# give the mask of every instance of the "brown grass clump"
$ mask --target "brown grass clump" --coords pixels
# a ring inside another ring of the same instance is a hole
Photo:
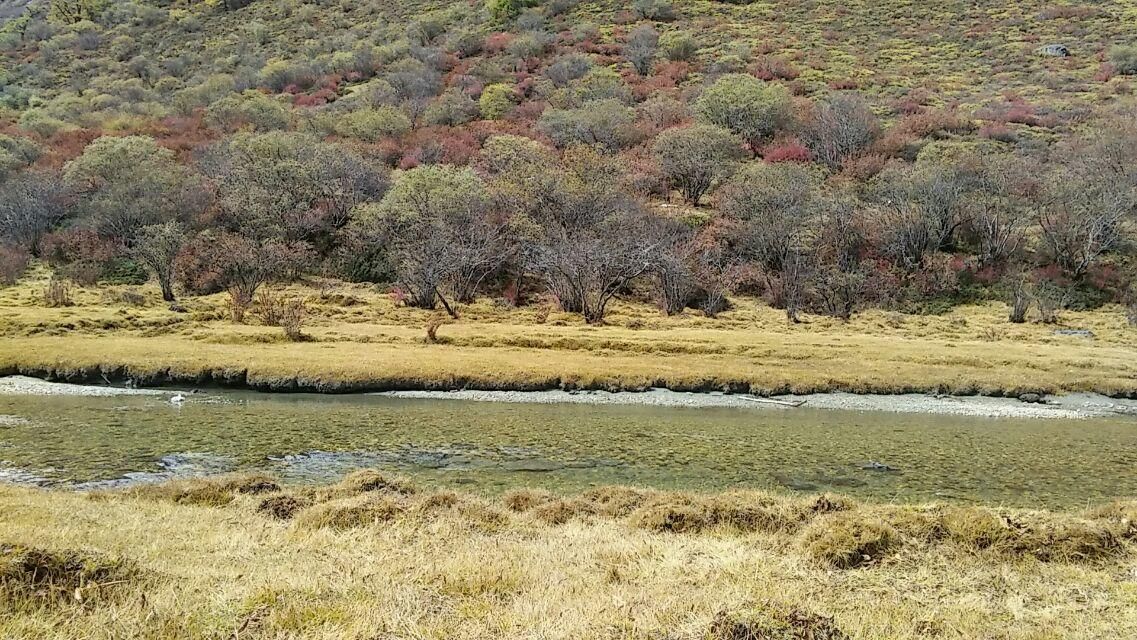
[[[639,507],[652,496],[655,492],[626,486],[603,486],[591,489],[582,494],[581,498],[592,503],[600,514],[611,517],[626,517]]]
[[[663,494],[649,500],[630,514],[629,523],[633,526],[658,532],[683,533],[692,533],[706,529],[710,523],[705,506],[691,497],[683,494]]]
[[[822,616],[790,607],[771,605],[765,605],[752,612],[743,615],[729,614],[724,611],[717,614],[711,624],[708,636],[713,640],[846,640],[849,636],[836,626],[832,618]]]
[[[990,509],[975,507],[961,507],[948,510],[943,520],[948,540],[971,551],[984,551],[1008,558],[1032,557],[1044,562],[1087,562],[1115,555],[1123,551],[1120,527],[1106,522],[1060,514],[1027,514],[1009,515]]]
[[[268,497],[261,501],[256,510],[257,512],[279,520],[291,520],[297,513],[311,505],[311,501],[304,497],[288,494],[281,494]]]
[[[561,499],[539,505],[532,510],[537,519],[551,525],[562,525],[574,519],[596,514],[596,508],[588,501],[572,499]]]
[[[314,529],[326,528],[337,529],[347,529],[367,526],[390,521],[406,512],[407,508],[402,499],[389,495],[375,493],[337,499],[315,505],[300,512],[296,518],[297,525],[303,528]]]
[[[259,473],[226,474],[211,478],[194,478],[173,480],[158,484],[141,485],[124,491],[128,495],[154,500],[192,505],[217,507],[229,504],[237,494],[256,495],[279,491],[280,487],[276,480],[270,476]]]
[[[799,538],[799,549],[807,556],[823,564],[842,569],[854,568],[875,562],[899,545],[900,539],[898,533],[890,524],[876,517],[861,513],[844,512],[827,515],[815,520],[803,530]]]
[[[1088,511],[1085,516],[1093,519],[1105,521],[1116,527],[1119,534],[1127,539],[1137,539],[1137,500],[1119,500],[1108,504],[1097,507]]]
[[[826,493],[820,495],[806,505],[809,511],[819,514],[822,513],[830,513],[854,510],[858,506],[855,501],[848,497],[839,495]]]
[[[420,516],[435,519],[443,519],[449,517],[455,517],[464,522],[484,531],[495,531],[509,522],[509,516],[499,508],[478,499],[451,491],[443,491],[426,495],[414,503],[412,512]]]
[[[519,489],[510,491],[503,495],[502,500],[504,505],[510,510],[516,512],[526,512],[557,499],[552,493],[547,491],[538,489]]]
[[[122,586],[135,580],[140,574],[130,563],[104,555],[75,550],[54,551],[18,545],[0,543],[0,602],[7,602],[17,608],[21,605],[34,607],[80,603],[95,603],[111,598]]]
[[[215,481],[199,478],[192,478],[183,480],[175,480],[158,484],[152,484],[142,485],[128,489],[125,494],[129,496],[184,505],[215,507],[225,506],[234,500],[234,494]]]
[[[386,473],[372,469],[362,469],[349,474],[336,484],[321,490],[318,496],[319,500],[328,500],[359,495],[364,493],[379,492],[402,496],[414,494],[416,490],[415,486],[405,477]]]
[[[258,495],[280,491],[281,487],[275,478],[266,474],[258,473],[246,473],[244,474],[232,474],[221,476],[211,480],[221,488],[230,492],[245,495]]]
[[[1031,521],[1012,520],[1012,524],[1020,531],[1013,551],[1018,555],[1030,555],[1044,562],[1059,562],[1068,563],[1089,562],[1116,555],[1123,551],[1121,540],[1114,529],[1101,522],[1055,514],[1043,520]]]
[[[949,508],[942,518],[942,522],[947,539],[965,548],[978,551],[997,546],[1003,546],[1013,536],[1010,528],[1002,516],[993,510],[975,507]]]
[[[812,512],[801,505],[783,498],[776,498],[764,493],[748,491],[736,491],[716,495],[706,499],[706,507],[708,524],[722,526],[744,531],[759,531],[768,533],[794,531],[805,521],[812,516]]]

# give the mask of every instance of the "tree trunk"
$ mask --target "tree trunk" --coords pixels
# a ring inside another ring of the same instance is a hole
[[[161,288],[162,298],[164,302],[174,302],[176,298],[172,289],[172,284],[167,276],[166,278],[159,278],[159,283]]]
[[[451,308],[451,307],[442,294],[441,291],[436,291],[437,297],[450,317],[457,320],[459,316],[455,310]]]

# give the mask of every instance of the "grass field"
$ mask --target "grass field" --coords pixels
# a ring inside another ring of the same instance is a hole
[[[1136,504],[1118,503],[1077,513],[1006,511],[975,507],[860,505],[835,496],[788,498],[748,492],[693,496],[605,486],[572,498],[520,490],[493,502],[465,494],[424,492],[400,479],[362,470],[333,487],[280,490],[267,478],[199,480],[100,495],[0,487],[0,636],[7,638],[456,638],[789,639],[972,638],[1119,638],[1137,635]]]
[[[876,310],[859,314],[849,323],[813,316],[801,325],[787,324],[782,313],[756,300],[740,299],[735,309],[710,320],[693,311],[667,318],[648,304],[619,303],[604,327],[587,326],[574,315],[543,311],[539,305],[510,310],[486,300],[462,308],[460,320],[440,327],[437,343],[427,341],[425,328],[437,313],[400,307],[373,286],[327,283],[291,287],[284,294],[307,299],[309,313],[302,342],[287,342],[279,328],[258,325],[255,312],[244,326],[229,321],[223,295],[184,299],[186,313],[171,312],[151,287],[74,288],[74,307],[46,308],[42,299],[47,273],[39,270],[18,285],[0,291],[0,370],[99,381],[102,373],[149,383],[221,380],[268,389],[304,388],[327,391],[404,388],[531,389],[565,387],[636,389],[657,386],[686,390],[733,389],[765,394],[841,390],[865,393],[924,391],[964,394],[1015,394],[1027,391],[1096,391],[1113,395],[1137,394],[1137,330],[1128,326],[1121,308],[1062,314],[1063,326],[1093,330],[1094,338],[1056,335],[1054,325],[1008,323],[1002,303],[961,307],[943,316],[913,316]],[[124,291],[142,294],[130,303]]]

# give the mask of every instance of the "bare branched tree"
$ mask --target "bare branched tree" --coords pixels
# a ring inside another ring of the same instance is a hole
[[[57,175],[44,172],[26,171],[11,177],[0,184],[0,243],[17,246],[34,255],[38,255],[40,240],[66,218],[67,209],[64,203],[64,191]]]
[[[172,221],[143,227],[136,233],[131,250],[132,255],[152,271],[158,281],[164,301],[171,302],[175,300],[173,289],[173,277],[175,260],[185,244],[187,237],[185,228],[179,222]]]

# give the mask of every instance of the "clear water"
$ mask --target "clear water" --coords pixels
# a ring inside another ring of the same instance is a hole
[[[160,397],[0,397],[0,416],[17,416],[0,420],[0,476],[17,477],[17,470],[48,483],[76,483],[117,479],[131,473],[194,470],[265,469],[297,482],[325,481],[364,465],[396,469],[425,483],[493,493],[521,485],[569,492],[600,484],[629,484],[667,488],[709,490],[740,486],[804,492],[829,491],[893,501],[976,501],[1019,506],[1071,507],[1137,493],[1137,422],[1130,418],[1079,420],[1024,420],[795,409],[665,408],[661,407],[511,404],[356,396],[344,397],[228,393],[208,398],[194,396],[179,409]],[[894,467],[893,471],[864,468],[870,460]]]

